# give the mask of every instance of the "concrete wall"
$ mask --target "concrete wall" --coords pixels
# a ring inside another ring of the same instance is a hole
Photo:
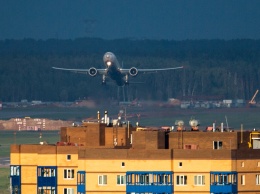
[[[132,144],[133,149],[165,149],[166,145],[165,141],[166,135],[167,134],[163,131],[134,131],[133,134],[133,146]]]
[[[237,133],[235,132],[170,132],[169,135],[169,149],[180,149],[184,148],[184,145],[197,145],[198,150],[199,149],[213,149],[213,141],[223,141],[223,146],[222,144],[223,149],[237,149]]]

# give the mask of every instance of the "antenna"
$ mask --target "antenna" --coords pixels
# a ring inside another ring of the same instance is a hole
[[[14,144],[16,144],[16,132],[14,132]]]
[[[126,106],[123,108],[125,108],[125,112],[123,113],[125,113],[124,118],[125,116],[125,123],[126,121]]]
[[[241,124],[241,143],[243,143],[243,124]]]
[[[225,116],[227,128],[228,131],[229,129],[228,122],[226,114]]]

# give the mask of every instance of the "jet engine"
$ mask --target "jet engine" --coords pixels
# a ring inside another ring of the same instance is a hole
[[[91,67],[88,72],[90,76],[94,76],[92,77],[96,76],[97,72],[97,69],[93,67]]]
[[[135,76],[139,73],[138,72],[137,68],[134,67],[130,68],[129,73],[129,74],[134,77]]]

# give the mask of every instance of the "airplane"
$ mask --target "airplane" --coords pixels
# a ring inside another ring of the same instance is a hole
[[[103,57],[103,60],[105,67],[104,69],[98,69],[94,67],[92,67],[88,69],[69,69],[65,68],[53,67],[51,68],[58,70],[70,71],[72,72],[79,73],[88,74],[93,77],[97,75],[97,74],[102,75],[102,84],[106,84],[106,80],[108,76],[110,78],[118,85],[116,86],[121,86],[128,85],[129,83],[129,76],[135,77],[140,73],[152,73],[160,71],[165,71],[179,69],[183,68],[183,66],[179,67],[168,68],[150,69],[137,69],[136,67],[132,67],[129,69],[125,69],[121,67],[114,53],[110,52],[106,52]]]

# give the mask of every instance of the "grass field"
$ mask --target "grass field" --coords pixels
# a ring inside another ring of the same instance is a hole
[[[9,174],[10,174],[9,171],[10,171],[9,168],[0,168],[0,194],[7,194],[11,193],[9,191],[9,184],[10,186],[9,181],[10,183]]]
[[[59,131],[12,131],[0,130],[0,157],[9,157],[10,153],[10,145],[13,144],[39,144],[40,141],[45,141],[52,144],[57,142],[58,140],[59,142]]]

